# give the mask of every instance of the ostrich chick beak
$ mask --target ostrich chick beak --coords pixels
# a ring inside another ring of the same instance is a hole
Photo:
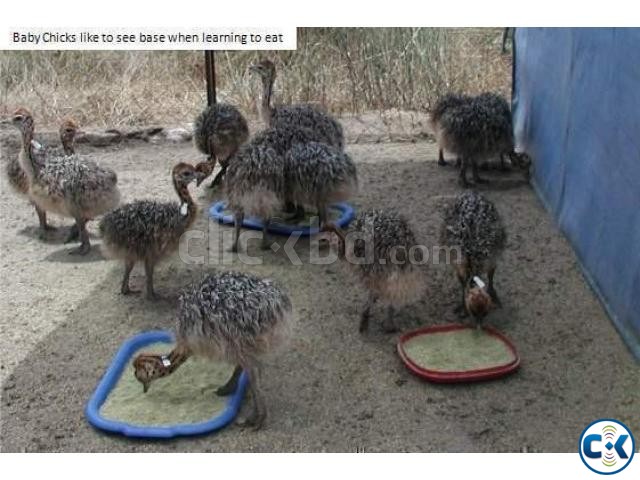
[[[145,393],[146,394],[149,388],[149,384],[150,383],[147,382],[143,383],[143,393]]]

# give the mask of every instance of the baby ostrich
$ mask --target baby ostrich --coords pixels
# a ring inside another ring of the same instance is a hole
[[[50,155],[47,150],[36,148],[33,141],[34,121],[30,113],[24,109],[19,109],[13,114],[12,123],[22,132],[22,149],[18,160],[27,177],[29,186],[29,197],[40,209],[76,219],[75,231],[79,234],[81,245],[70,252],[84,255],[90,251],[89,235],[86,229],[87,222],[119,205],[120,195],[117,185],[117,176],[112,170],[100,167],[92,161],[83,159],[76,155],[58,156]]]
[[[197,170],[209,176],[214,169],[216,161],[220,163],[221,169],[209,187],[217,186],[226,172],[228,159],[236,153],[240,146],[246,142],[249,136],[248,124],[242,114],[233,106],[222,102],[205,108],[194,121],[194,143],[199,150],[208,156],[208,161],[197,165]],[[201,177],[198,184],[207,177]]]
[[[458,310],[463,317],[469,312],[479,325],[483,318],[496,306],[501,305],[494,286],[494,278],[497,261],[506,246],[506,233],[500,216],[493,203],[475,191],[466,191],[458,196],[453,206],[447,209],[441,231],[440,244],[458,249],[459,257],[454,259],[454,265],[462,292],[462,301]],[[487,283],[481,278],[486,274]]]
[[[28,198],[29,183],[27,175],[21,166],[18,155],[10,158],[5,167],[5,174],[9,184],[16,193]],[[79,131],[77,125],[72,120],[65,120],[61,125],[59,132],[62,146],[62,151],[67,155],[72,155],[74,152],[74,141],[76,136]],[[40,233],[42,237],[46,237],[46,232],[55,229],[47,223],[46,212],[31,201],[34,206],[39,219]],[[40,154],[36,150],[36,157]]]
[[[357,190],[357,175],[355,165],[349,156],[338,149],[322,143],[312,142],[294,144],[287,152],[285,156],[285,186],[287,193],[287,199],[298,205],[307,205],[317,208],[321,230],[334,232],[342,236],[338,228],[332,223],[328,221],[328,208],[330,204],[348,200]]]
[[[103,240],[102,248],[106,256],[124,260],[125,268],[120,292],[126,295],[134,292],[129,285],[130,274],[136,262],[140,261],[144,263],[146,279],[146,295],[148,299],[157,299],[153,286],[153,272],[157,262],[175,251],[178,247],[181,235],[193,224],[197,214],[197,207],[188,190],[188,185],[199,177],[192,165],[180,163],[173,167],[172,176],[174,188],[180,200],[180,204],[175,202],[163,203],[147,200],[140,200],[120,206],[104,216],[99,225]]]
[[[387,319],[382,328],[389,333],[397,330],[394,318],[396,309],[417,300],[423,292],[424,281],[422,272],[417,264],[424,262],[423,251],[418,248],[416,239],[406,219],[401,215],[391,210],[376,210],[372,209],[359,213],[349,230],[346,261],[351,270],[360,280],[368,292],[368,298],[361,315],[359,329],[361,333],[367,331],[372,307],[379,301],[387,305]],[[350,260],[351,251],[354,256]]]
[[[237,253],[238,249],[240,231],[245,215],[262,218],[264,226],[263,230],[262,249],[270,247],[267,234],[268,227],[273,216],[288,200],[285,178],[285,155],[296,144],[309,142],[313,135],[306,129],[300,128],[276,129],[272,128],[258,133],[250,142],[242,146],[236,155],[230,159],[225,180],[229,209],[233,212],[235,220],[235,236],[232,251]]]
[[[507,119],[501,111],[491,107],[481,100],[475,99],[447,110],[439,119],[439,136],[442,148],[457,155],[461,160],[459,181],[464,188],[469,186],[466,176],[467,167],[471,164],[474,182],[479,183],[486,181],[478,175],[478,163],[504,152],[507,144],[512,143],[509,152],[513,150],[512,144],[513,140],[510,115]]]
[[[272,106],[271,100],[276,73],[275,65],[270,61],[265,59],[249,67],[250,72],[258,74],[261,80],[263,88],[260,104],[260,114],[266,127],[284,128],[291,127],[300,127],[308,129],[312,135],[312,140],[330,145],[340,150],[344,149],[344,135],[342,127],[339,122],[326,113],[309,105],[300,104]]]
[[[441,138],[440,137],[440,119],[447,111],[458,106],[471,101],[472,97],[466,95],[449,93],[439,98],[430,114],[429,122],[432,130],[436,137],[439,148],[438,165],[443,166],[448,165],[444,158]]]
[[[271,281],[248,274],[233,272],[226,272],[206,276],[202,282],[187,287],[179,296],[175,330],[177,346],[167,355],[140,354],[133,361],[135,376],[142,384],[146,393],[152,380],[172,374],[191,355],[223,360],[237,367],[227,383],[215,392],[220,396],[228,395],[236,391],[237,381],[243,369],[248,373],[254,409],[245,424],[253,426],[256,430],[262,427],[267,414],[262,394],[260,372],[260,357],[282,343],[288,335],[292,312],[291,302],[287,294]]]

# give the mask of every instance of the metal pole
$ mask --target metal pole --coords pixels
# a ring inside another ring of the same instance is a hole
[[[206,78],[207,98],[207,102],[208,106],[216,105],[216,89],[215,68],[215,64],[214,51],[210,50],[205,50],[205,74]]]

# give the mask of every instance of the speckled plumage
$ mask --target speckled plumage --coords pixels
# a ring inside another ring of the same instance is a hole
[[[330,115],[310,105],[304,104],[271,106],[271,97],[276,75],[275,65],[270,60],[263,60],[251,66],[250,70],[257,73],[261,79],[263,87],[261,102],[261,115],[267,127],[283,129],[296,128],[308,128],[312,136],[310,140],[330,145],[340,150],[344,150],[344,133],[341,124]]]
[[[233,211],[262,218],[268,218],[279,208],[284,200],[285,191],[284,176],[284,157],[270,141],[261,141],[263,136],[259,135],[249,143],[243,146],[235,156],[230,159],[226,175],[225,182],[229,208]]]
[[[176,202],[159,202],[151,200],[139,200],[121,206],[107,213],[100,221],[99,228],[103,241],[103,249],[108,257],[142,260],[148,257],[155,259],[162,257],[176,250],[181,236],[190,226],[194,220],[194,216],[183,215],[180,211],[180,204]]]
[[[505,248],[507,236],[502,220],[494,204],[478,192],[472,191],[466,191],[459,195],[453,205],[446,211],[444,221],[441,228],[440,240],[442,245],[459,248],[462,255],[461,262],[467,266],[467,277],[483,274],[495,266],[497,259]]]
[[[208,156],[215,154],[216,160],[225,166],[227,161],[247,140],[249,136],[249,128],[246,120],[237,108],[229,104],[223,103],[218,103],[204,109],[196,118],[194,124],[194,144],[201,152]]]
[[[349,228],[349,234],[355,234],[353,245],[353,255],[357,258],[366,258],[367,253],[371,257],[369,261],[359,264],[349,263],[352,269],[361,279],[368,288],[373,288],[391,303],[403,304],[418,295],[421,285],[416,284],[408,291],[399,291],[391,285],[395,282],[401,283],[404,288],[414,282],[406,282],[399,280],[402,275],[409,275],[413,281],[419,268],[409,260],[411,249],[418,245],[414,234],[408,222],[404,216],[393,210],[368,209],[359,213]],[[422,262],[421,252],[416,252],[415,256],[417,261]],[[394,249],[397,262],[393,262]]]
[[[473,167],[474,181],[480,182],[477,169],[480,163],[493,157],[513,150],[513,141],[511,120],[505,116],[503,111],[485,98],[476,96],[472,101],[447,109],[438,122],[438,140],[441,148],[454,154],[461,159],[460,180],[463,186],[467,186],[466,171],[468,164]]]
[[[312,140],[332,146],[340,150],[344,150],[344,136],[343,129],[339,122],[327,114],[309,105],[281,105],[273,108],[269,125],[270,127],[286,129],[287,128],[308,128],[312,135]]]
[[[485,92],[474,98],[474,101],[482,104],[491,110],[495,115],[500,116],[506,121],[511,122],[511,111],[508,102],[501,95],[491,92]]]
[[[250,274],[235,272],[224,272],[218,274],[208,275],[201,281],[186,288],[181,294],[178,301],[176,328],[176,337],[179,344],[186,345],[193,354],[223,359],[235,365],[248,366],[254,364],[258,356],[265,353],[285,339],[289,331],[292,308],[290,297],[271,280],[259,278]]]
[[[487,126],[490,119],[490,111],[480,104],[469,102],[448,110],[442,115],[439,122],[442,145],[444,149],[460,157],[464,157],[478,161],[487,158],[493,153],[487,148],[489,144],[487,137]]]
[[[226,178],[226,188],[230,209],[263,218],[268,218],[284,203],[287,196],[285,178],[285,154],[295,145],[311,141],[312,135],[308,129],[280,129],[270,128],[256,134],[249,143],[245,144],[229,162]]]
[[[471,101],[472,97],[468,95],[460,94],[448,93],[438,99],[431,111],[429,118],[434,132],[437,132],[439,128],[439,121],[443,114],[449,110],[463,104]]]
[[[66,217],[92,219],[115,207],[119,203],[120,195],[117,186],[117,176],[113,170],[102,167],[93,161],[76,155],[55,157],[47,157],[42,167],[34,171],[33,177],[30,181],[30,197],[44,210],[54,212]]]
[[[423,292],[424,282],[423,270],[420,266],[426,259],[416,240],[415,236],[408,222],[404,216],[392,210],[369,209],[359,213],[351,225],[347,237],[347,264],[352,272],[366,288],[369,296],[362,313],[360,332],[365,331],[368,327],[369,311],[378,300],[389,307],[388,322],[395,330],[394,310],[407,304],[417,301]]]
[[[474,101],[485,107],[489,113],[488,117],[487,132],[486,136],[488,144],[487,149],[491,152],[501,154],[509,154],[513,151],[514,143],[511,112],[507,101],[500,95],[491,92],[487,92],[475,97]]]
[[[305,143],[314,142],[314,133],[308,128],[297,126],[289,126],[286,128],[268,128],[257,133],[253,138],[251,143],[267,145],[272,148],[280,155],[284,156],[294,145]]]
[[[357,176],[355,164],[347,154],[326,144],[315,142],[307,142],[294,144],[287,152],[285,156],[285,180],[287,191],[287,199],[301,205],[309,205],[315,207],[320,211],[325,210],[329,204],[348,200],[357,190]]]
[[[436,138],[439,148],[439,156],[438,161],[439,165],[446,165],[446,161],[444,159],[443,150],[442,129],[440,123],[441,117],[448,111],[461,105],[472,101],[472,97],[467,95],[460,94],[448,93],[438,99],[430,113],[429,122],[431,128]]]

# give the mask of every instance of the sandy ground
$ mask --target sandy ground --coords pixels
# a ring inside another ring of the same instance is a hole
[[[505,308],[494,313],[488,321],[511,337],[522,356],[522,367],[515,375],[492,382],[468,385],[435,385],[420,380],[408,373],[395,352],[397,336],[383,334],[380,327],[383,312],[377,311],[367,336],[357,333],[358,316],[366,293],[351,281],[340,264],[309,265],[307,242],[295,246],[305,265],[292,266],[283,253],[261,252],[253,244],[248,248],[263,261],[257,266],[242,265],[234,255],[222,266],[216,253],[221,234],[230,231],[201,217],[195,227],[207,232],[211,240],[191,243],[191,255],[209,254],[205,265],[189,265],[175,256],[157,269],[156,289],[165,299],[153,304],[137,296],[122,297],[118,292],[123,265],[102,259],[94,224],[93,251],[85,259],[68,255],[61,234],[43,243],[37,237],[34,209],[8,189],[3,178],[0,211],[2,254],[1,270],[0,375],[2,382],[0,441],[2,451],[382,451],[473,452],[516,451],[575,452],[580,433],[589,422],[602,417],[615,417],[640,432],[640,370],[582,277],[573,252],[532,191],[518,176],[492,173],[492,183],[483,189],[497,204],[508,226],[509,243],[495,280]],[[289,291],[298,318],[290,348],[266,361],[264,384],[269,413],[265,429],[257,433],[233,426],[210,436],[158,442],[134,441],[97,432],[84,420],[84,406],[122,340],[143,330],[172,327],[176,292],[204,272],[232,268],[275,277]],[[356,207],[391,206],[406,212],[424,245],[435,245],[440,218],[439,198],[459,192],[454,171],[435,165],[436,152],[432,142],[351,144],[348,149],[358,164],[362,192],[353,200]],[[191,145],[155,145],[140,143],[86,150],[117,171],[124,200],[147,197],[173,199],[169,171],[174,162],[200,160]],[[456,321],[453,309],[458,299],[457,281],[447,265],[430,265],[423,300],[398,314],[401,330]],[[142,269],[137,267],[131,280],[137,287],[145,284]],[[201,189],[195,193],[203,207],[210,203]],[[69,220],[53,218],[55,225],[70,225]]]

